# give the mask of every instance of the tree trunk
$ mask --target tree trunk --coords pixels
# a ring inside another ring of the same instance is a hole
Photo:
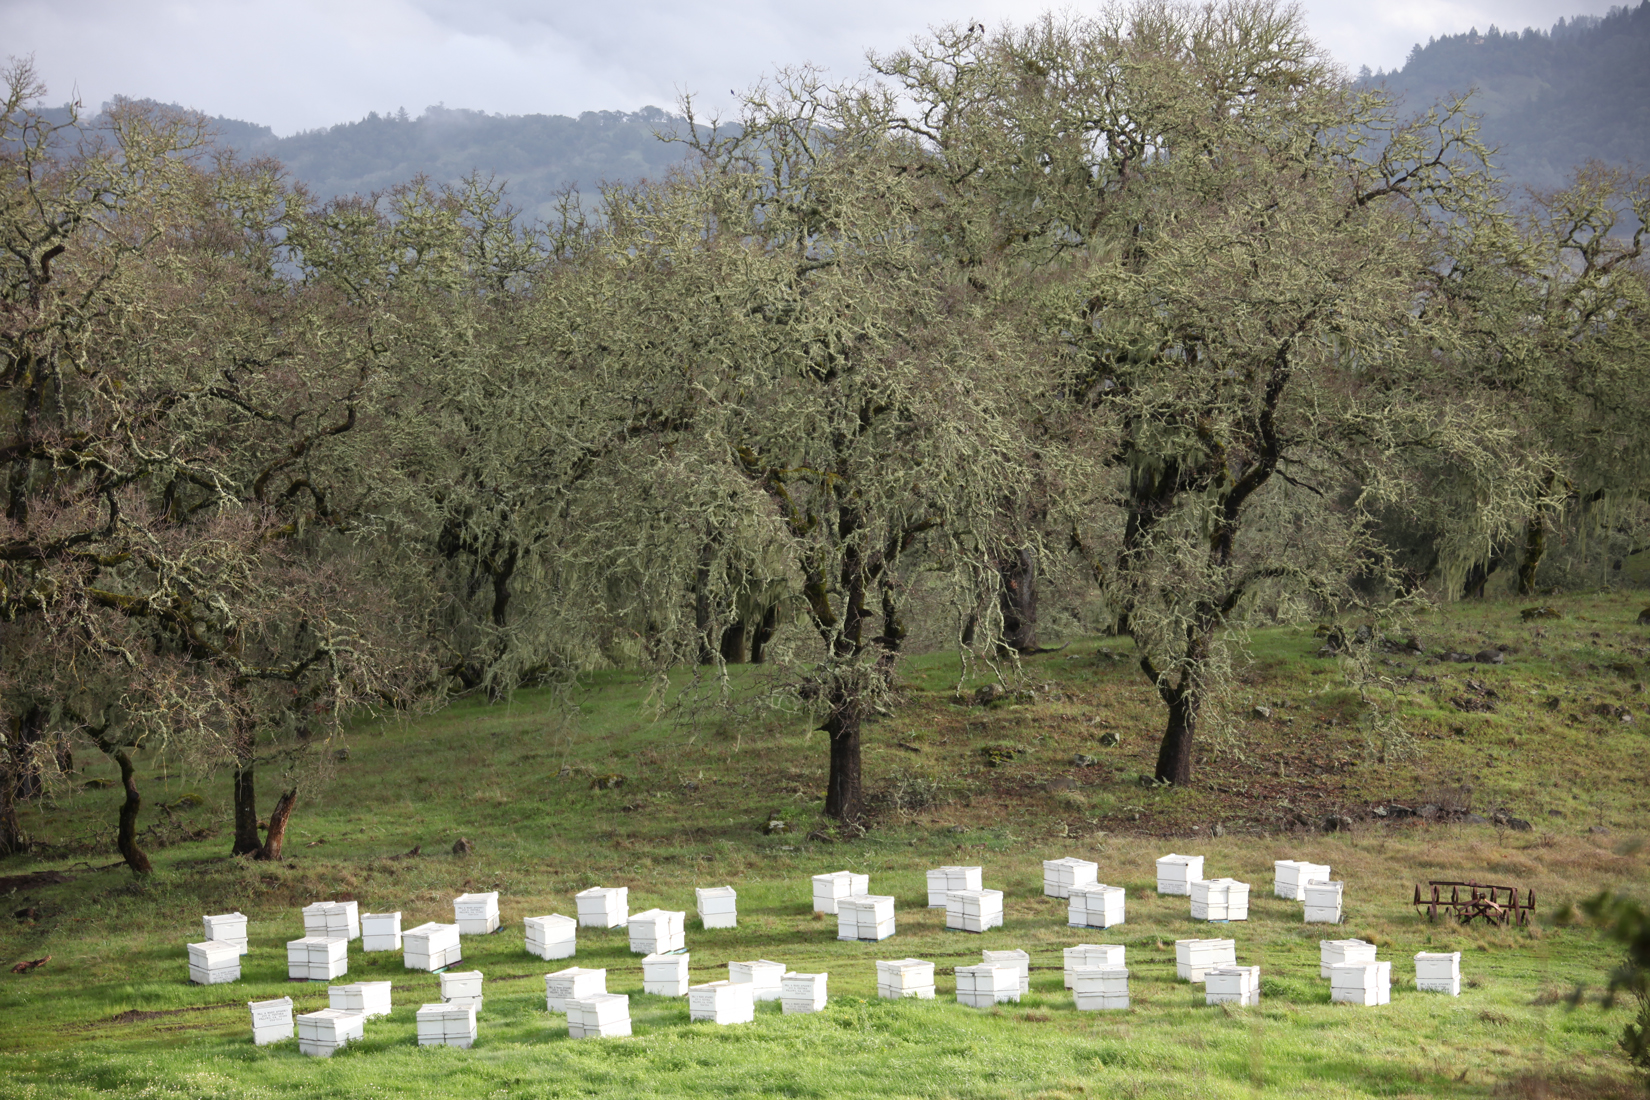
[[[747,662],[747,651],[746,646],[748,634],[746,621],[737,620],[722,632],[719,648],[722,660],[730,664],[741,664]]]
[[[0,776],[0,858],[26,851],[28,844],[17,814],[17,803],[15,774],[18,766],[14,753],[9,752],[3,772]]]
[[[1486,562],[1475,563],[1468,571],[1463,586],[1463,598],[1484,599],[1487,580],[1499,567],[1498,555]]]
[[[253,855],[254,860],[263,861],[279,861],[281,857],[285,831],[296,800],[297,793],[296,789],[289,789],[281,795],[270,815],[266,841]]]
[[[233,785],[234,815],[234,836],[232,856],[240,856],[256,852],[263,846],[259,833],[254,781],[255,763],[248,755],[235,767]]]
[[[1179,786],[1189,785],[1192,773],[1192,752],[1201,700],[1197,689],[1182,687],[1167,693],[1168,719],[1156,764],[1155,779]]]
[[[1537,509],[1530,518],[1527,526],[1525,550],[1518,572],[1518,595],[1529,596],[1535,593],[1535,577],[1545,551],[1547,529],[1543,510]]]
[[[711,559],[711,549],[708,545],[701,555],[700,562],[695,571],[694,582],[694,609],[698,651],[696,664],[705,665],[714,663],[716,654],[711,645],[710,636],[713,626],[713,611],[709,590]]]
[[[760,664],[764,662],[766,649],[777,629],[778,603],[768,604],[761,618],[752,633],[750,657],[751,663]]]
[[[862,717],[858,700],[849,699],[840,688],[833,690],[830,712],[822,729],[829,735],[830,751],[830,765],[825,810],[828,815],[849,823],[857,822],[863,811],[861,776],[861,733]]]
[[[112,755],[120,769],[122,782],[126,796],[120,811],[117,838],[117,848],[130,868],[138,875],[149,875],[152,871],[151,863],[137,843],[137,821],[142,802],[135,780],[135,770],[127,750],[118,748]]]
[[[0,768],[0,856],[15,854],[27,850],[28,844],[17,813],[20,802],[43,794],[43,784],[34,748],[44,737],[45,713],[39,704],[29,706],[20,716],[10,721],[11,733]],[[59,756],[60,762],[65,754],[60,749]]]
[[[1022,654],[1034,653],[1039,649],[1036,628],[1036,598],[1035,554],[1028,548],[1020,548],[1009,558],[998,562],[998,570],[1001,580],[999,602],[1002,618],[1002,644],[1004,648]]]

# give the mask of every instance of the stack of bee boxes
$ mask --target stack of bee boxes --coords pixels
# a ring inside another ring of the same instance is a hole
[[[732,886],[695,888],[697,912],[703,929],[737,928],[737,894]]]
[[[1104,945],[1080,944],[1063,950],[1064,983],[1066,988],[1072,988],[1073,974],[1078,969],[1117,968],[1125,966],[1125,948],[1121,945]]]
[[[1019,975],[1013,967],[983,964],[972,966],[960,966],[955,968],[957,1002],[972,1007],[989,1008],[998,1003],[1019,1001],[1021,994]]]
[[[464,972],[445,972],[440,975],[440,990],[443,1003],[472,1007],[479,1012],[483,1005],[483,973],[477,970]]]
[[[1190,884],[1190,914],[1192,919],[1208,921],[1247,921],[1249,885],[1229,878],[1218,878],[1210,880],[1193,880]]]
[[[782,982],[786,969],[782,963],[760,959],[751,961],[728,962],[729,980],[735,983],[751,985],[754,1001],[769,1001],[782,999]]]
[[[234,944],[238,949],[238,953],[243,956],[249,953],[249,947],[247,931],[247,917],[237,911],[229,914],[203,916],[204,940]]]
[[[1376,948],[1374,944],[1360,940],[1322,940],[1320,944],[1320,978],[1327,979],[1331,977],[1331,967],[1341,963],[1371,963],[1376,961]]]
[[[1215,967],[1224,966],[1229,967],[1236,966],[1235,951],[1235,939],[1187,939],[1175,941],[1178,979],[1198,983],[1203,982],[1207,971]]]
[[[1304,910],[1304,923],[1340,923],[1343,918],[1342,902],[1344,881],[1311,881],[1303,887],[1305,905]]]
[[[895,933],[894,897],[864,894],[838,899],[839,940],[881,941]]]
[[[218,984],[236,981],[241,977],[241,949],[234,943],[207,939],[204,943],[187,944],[188,968],[191,983],[203,985]]]
[[[431,922],[423,924],[403,934],[404,966],[410,970],[438,971],[462,961],[459,932],[457,925],[446,925]]]
[[[954,891],[982,889],[982,868],[978,866],[945,866],[927,871],[928,908],[942,908],[947,906],[947,895]]]
[[[289,996],[260,1002],[247,1002],[250,1012],[254,1043],[258,1045],[266,1045],[293,1037],[295,1033],[293,1013],[293,1002]]]
[[[1043,861],[1045,897],[1068,898],[1073,887],[1094,884],[1097,880],[1098,867],[1096,863],[1072,857]]]
[[[403,947],[401,927],[401,912],[396,912],[361,915],[362,936],[362,951],[367,952],[386,952],[401,951]]]
[[[1068,972],[1068,984],[1072,991],[1077,1011],[1120,1010],[1129,1008],[1128,970],[1121,966],[1084,966]]]
[[[330,1008],[296,1016],[296,1025],[300,1053],[311,1056],[328,1057],[351,1040],[363,1038],[365,1016],[357,1012],[349,1012]]]
[[[567,1000],[582,999],[606,992],[606,969],[571,968],[545,975],[547,1012],[565,1013]]]
[[[1161,895],[1173,895],[1186,896],[1190,894],[1190,882],[1203,878],[1203,856],[1176,855],[1172,853],[1157,860],[1157,892]]]
[[[722,980],[689,987],[688,993],[690,1021],[708,1021],[721,1025],[751,1022],[754,1018],[753,986],[749,983]]]
[[[307,936],[287,943],[289,980],[330,981],[347,973],[347,940],[341,937]]]
[[[376,981],[330,986],[328,990],[329,1007],[340,1011],[361,1013],[367,1019],[390,1015],[392,1010],[391,995],[391,983],[387,981]]]
[[[650,954],[642,960],[644,993],[663,996],[678,997],[686,995],[689,985],[689,955],[684,952]]]
[[[500,924],[498,894],[495,890],[490,892],[467,893],[455,898],[453,904],[456,922],[461,935],[485,935],[498,931]]]
[[[572,957],[576,951],[576,938],[577,920],[556,913],[544,916],[524,918],[526,952],[546,960]]]
[[[982,951],[982,964],[1013,969],[1017,973],[1020,993],[1024,994],[1029,992],[1029,954],[1021,949],[995,951],[991,950]]]
[[[946,929],[980,933],[1003,924],[1003,893],[999,890],[954,890],[946,895]]]
[[[1219,966],[1210,969],[1205,973],[1206,1004],[1211,1005],[1227,1003],[1242,1005],[1258,1005],[1260,1001],[1260,967]]]
[[[579,927],[608,928],[620,927],[628,924],[628,887],[605,888],[594,887],[575,894]]]
[[[1288,900],[1305,901],[1305,886],[1310,882],[1327,880],[1330,876],[1330,866],[1301,861],[1281,860],[1275,862],[1274,895]]]
[[[1386,961],[1337,962],[1329,967],[1332,1002],[1371,1006],[1390,1004],[1390,981],[1391,963]]]
[[[1428,992],[1442,992],[1454,996],[1459,996],[1461,987],[1460,966],[1460,952],[1440,953],[1422,952],[1415,955],[1417,991]]]
[[[878,996],[887,999],[899,999],[909,997],[924,999],[935,999],[934,976],[934,963],[907,957],[907,959],[876,962]]]
[[[416,1015],[417,1042],[421,1046],[449,1046],[467,1049],[473,1045],[477,1036],[476,1010],[473,1006],[439,1003],[421,1005]]]
[[[1107,928],[1124,922],[1125,893],[1124,888],[1095,883],[1072,887],[1069,894],[1068,924],[1073,927]]]
[[[629,943],[631,952],[646,955],[680,950],[685,947],[685,912],[648,909],[630,917],[628,924]]]
[[[809,1013],[823,1010],[827,1002],[827,974],[790,972],[784,975],[781,984],[781,1006],[783,1014]]]
[[[574,1039],[609,1037],[628,1037],[633,1033],[629,1010],[629,1000],[627,995],[601,993],[581,998],[571,998],[565,1003],[570,1037]]]
[[[357,901],[340,902],[322,901],[303,907],[302,912],[306,937],[340,937],[350,941],[360,937],[360,932]]]
[[[844,898],[868,894],[868,875],[841,871],[812,876],[814,912],[837,915],[839,903]]]

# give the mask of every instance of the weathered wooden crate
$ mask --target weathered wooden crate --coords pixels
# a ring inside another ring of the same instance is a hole
[[[979,933],[1003,925],[1003,892],[999,890],[957,890],[946,894],[946,929]]]
[[[689,987],[688,993],[690,1021],[707,1021],[722,1025],[752,1022],[754,1018],[754,986],[750,983],[721,980]]]
[[[342,937],[307,936],[287,943],[289,980],[330,981],[347,973],[347,954],[348,940]]]
[[[650,954],[642,960],[643,972],[643,991],[648,994],[675,997],[685,996],[689,986],[689,953],[679,952]]]
[[[294,1037],[295,1027],[292,1001],[290,997],[282,997],[271,1000],[248,1002],[254,1041],[255,1045],[265,1045]]]
[[[868,875],[841,871],[812,876],[813,906],[815,912],[837,915],[839,902],[846,897],[869,894]]]
[[[876,961],[878,997],[896,999],[911,997],[922,999],[935,999],[934,966],[930,961],[909,958],[897,960]]]
[[[890,937],[895,933],[894,896],[856,895],[838,900],[839,940],[879,941]]]
[[[472,1006],[479,1012],[483,1006],[483,972],[476,970],[462,972],[450,971],[439,974],[441,997],[444,1003]]]
[[[1416,977],[1417,990],[1425,992],[1439,992],[1459,997],[1461,987],[1460,962],[1460,952],[1439,953],[1421,952],[1415,955]]]
[[[1021,996],[1019,974],[1013,966],[981,965],[955,967],[957,1003],[973,1007],[987,1008],[999,1003],[1018,1002]]]
[[[1192,919],[1208,921],[1247,921],[1249,885],[1229,878],[1218,878],[1210,880],[1193,880],[1190,884],[1190,914]]]
[[[570,1037],[574,1039],[631,1036],[632,1032],[628,995],[602,993],[580,998],[569,999],[566,1003],[566,1012]]]
[[[202,943],[186,944],[190,982],[202,985],[221,984],[239,980],[241,976],[241,962],[242,952],[236,944],[217,940],[208,940]]]
[[[1205,975],[1206,1004],[1211,1005],[1227,1003],[1252,1006],[1260,1004],[1260,968],[1256,966],[1243,967],[1233,966],[1222,966],[1209,969]]]
[[[1304,922],[1339,924],[1343,918],[1344,881],[1320,881],[1308,882],[1303,888],[1304,908]]]
[[[1063,950],[1064,983],[1066,988],[1072,988],[1072,978],[1074,971],[1081,969],[1104,968],[1119,968],[1125,966],[1125,948],[1121,945],[1108,945],[1080,944]]]
[[[330,1008],[296,1016],[295,1020],[300,1053],[311,1056],[328,1057],[352,1040],[363,1038],[365,1016],[358,1012],[349,1012]]]
[[[946,894],[954,891],[982,889],[982,868],[978,866],[944,866],[926,871],[929,908],[944,908],[947,904]]]
[[[752,993],[754,1001],[770,1001],[782,999],[782,980],[786,970],[785,964],[763,959],[747,961],[732,961],[728,963],[729,981],[752,985]]]
[[[1235,951],[1235,939],[1185,939],[1176,941],[1177,976],[1182,980],[1198,983],[1202,983],[1208,970],[1217,966],[1236,966]]]
[[[1018,974],[1021,994],[1029,993],[1029,954],[1023,950],[1011,949],[1007,950],[982,950],[982,964],[1011,968]]]
[[[1125,922],[1125,890],[1121,887],[1095,883],[1070,888],[1068,904],[1068,924],[1073,927],[1094,928],[1108,928]]]
[[[465,893],[453,900],[455,920],[461,935],[486,935],[497,931],[500,926],[500,920],[497,891]]]
[[[249,954],[249,944],[246,915],[237,911],[228,914],[210,915],[203,916],[204,940],[235,944],[242,956]]]
[[[526,952],[545,960],[573,957],[576,952],[576,935],[578,923],[576,919],[558,914],[524,918]]]
[[[573,967],[545,975],[547,1012],[562,1013],[566,1011],[566,1002],[570,999],[579,999],[606,993],[606,969],[592,969]]]
[[[628,923],[629,949],[634,953],[645,955],[680,950],[685,947],[685,912],[650,909],[631,915]]]
[[[1341,962],[1330,966],[1331,1002],[1370,1006],[1390,1004],[1390,961],[1372,961],[1368,962]]]
[[[737,893],[731,885],[696,889],[696,908],[703,929],[737,928]]]
[[[594,887],[575,894],[578,916],[578,923],[581,927],[610,928],[625,926],[629,920],[627,887]]]
[[[392,1011],[392,983],[387,980],[328,986],[329,1007],[340,1011],[361,1013],[367,1019],[390,1015]]]
[[[302,911],[306,937],[341,937],[349,941],[360,937],[360,930],[357,901],[322,901],[303,907]]]
[[[1087,966],[1068,972],[1068,985],[1072,988],[1076,1010],[1083,1011],[1123,1010],[1130,1007],[1129,992],[1129,971],[1123,966]]]
[[[1092,884],[1097,881],[1098,864],[1071,856],[1059,859],[1043,861],[1045,897],[1069,898],[1072,887]]]
[[[403,949],[400,911],[385,913],[371,913],[361,914],[362,942],[361,949],[365,952],[397,952]]]
[[[1276,897],[1298,901],[1305,900],[1304,890],[1308,882],[1329,879],[1331,870],[1329,865],[1320,865],[1303,861],[1281,860],[1275,862],[1274,893]]]
[[[456,925],[428,922],[403,933],[403,945],[404,967],[424,971],[437,971],[456,964],[462,960],[459,929]]]
[[[1320,978],[1327,979],[1331,977],[1331,968],[1338,963],[1367,963],[1376,961],[1376,948],[1374,944],[1360,940],[1321,940],[1320,945]]]
[[[781,982],[781,1008],[783,1014],[808,1013],[823,1010],[827,1003],[828,973],[806,973],[790,972],[785,974]]]
[[[1203,878],[1203,856],[1180,855],[1172,853],[1157,860],[1157,892],[1161,895],[1189,896],[1191,882]]]
[[[477,1039],[476,1009],[470,1005],[438,1003],[422,1005],[416,1013],[417,1043],[421,1046],[449,1046],[468,1049]]]

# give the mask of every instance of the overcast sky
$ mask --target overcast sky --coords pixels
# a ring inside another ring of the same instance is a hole
[[[995,0],[834,0],[804,4],[738,0],[715,4],[645,0],[622,3],[549,0],[0,0],[0,54],[34,57],[54,105],[76,94],[91,109],[117,94],[174,102],[213,114],[266,124],[282,135],[403,108],[415,115],[434,103],[512,114],[672,106],[679,91],[691,91],[714,109],[776,65],[813,62],[844,78],[860,72],[865,50],[894,50],[932,24],[1026,22],[1051,5]],[[1549,27],[1561,16],[1604,13],[1612,4],[1584,0],[1309,0],[1302,4],[1315,37],[1346,67],[1397,68],[1416,41],[1469,29]]]

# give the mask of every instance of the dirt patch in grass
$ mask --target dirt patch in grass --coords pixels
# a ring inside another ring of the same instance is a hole
[[[57,871],[39,871],[20,875],[0,876],[0,893],[33,888],[41,886],[66,883],[72,881],[72,877]]]

